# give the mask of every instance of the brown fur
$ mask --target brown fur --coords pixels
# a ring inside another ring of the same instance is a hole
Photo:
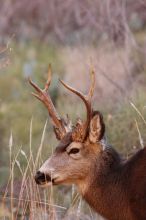
[[[81,192],[84,198],[89,204],[93,209],[109,220],[142,220],[146,219],[146,164],[145,160],[146,156],[146,147],[138,152],[131,158],[125,162],[121,160],[116,152],[111,148],[104,151],[100,156],[100,160],[98,157],[98,162],[95,164],[94,169],[90,174],[89,178],[90,182],[85,193]]]

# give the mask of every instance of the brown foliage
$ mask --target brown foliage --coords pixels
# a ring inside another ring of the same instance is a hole
[[[123,39],[124,35],[125,25],[125,21],[129,22],[135,14],[137,15],[140,20],[143,26],[146,21],[146,5],[145,1],[134,1],[130,0],[126,1],[119,0],[119,1],[114,0],[104,1],[96,0],[92,1],[84,0],[86,1],[80,0],[81,1],[73,0],[49,0],[51,1],[43,0],[26,0],[22,1],[16,0],[1,0],[0,15],[1,13],[0,26],[0,36],[10,36],[14,33],[18,39],[26,40],[35,37],[41,39],[47,40],[53,37],[62,42],[66,42],[70,38],[77,38],[81,36],[86,40],[92,38],[97,39],[100,35],[105,34],[109,36],[116,41]]]

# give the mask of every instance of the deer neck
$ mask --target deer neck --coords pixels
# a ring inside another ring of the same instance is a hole
[[[100,214],[109,220],[120,220],[127,219],[124,213],[128,216],[130,212],[128,206],[125,205],[127,200],[126,199],[126,194],[123,189],[120,176],[122,172],[122,161],[120,157],[116,151],[111,148],[106,148],[101,154],[94,165],[93,171],[88,178],[88,180],[83,185],[79,187],[80,193],[81,193],[83,197],[92,208]],[[123,205],[123,209],[122,208],[122,203]],[[127,210],[123,210],[125,208]]]

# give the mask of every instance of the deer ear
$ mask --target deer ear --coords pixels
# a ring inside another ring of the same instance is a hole
[[[105,130],[105,126],[104,124],[102,115],[98,112],[94,112],[93,116],[90,122],[89,134],[89,138],[90,142],[95,143],[100,140],[101,140],[104,134]]]

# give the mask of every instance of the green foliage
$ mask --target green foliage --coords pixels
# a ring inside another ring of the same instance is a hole
[[[39,86],[43,86],[47,76],[47,66],[50,62],[53,67],[53,71],[56,72],[61,69],[61,65],[59,64],[59,60],[57,50],[53,47],[48,46],[46,50],[46,45],[35,43],[30,43],[30,42],[26,45],[18,45],[14,42],[11,46],[11,54],[8,50],[6,56],[9,56],[10,64],[6,68],[1,68],[0,73],[0,134],[0,148],[3,155],[7,155],[6,149],[11,131],[12,131],[14,139],[16,146],[23,146],[27,151],[29,142],[29,125],[32,117],[34,118],[33,131],[33,141],[34,149],[38,148],[37,147],[41,132],[47,118],[48,117],[46,109],[37,101],[32,97],[31,92],[33,90],[30,86],[27,80],[27,74],[29,75],[29,70],[31,72],[30,77],[32,77],[34,81],[39,82]],[[57,74],[56,74],[52,83],[50,91],[53,99],[57,99],[58,91],[56,82]],[[0,161],[6,165],[7,161],[5,157],[0,156]],[[25,65],[29,67],[29,68],[25,70]],[[34,63],[33,67],[30,63]],[[47,129],[50,129],[49,125]],[[26,74],[25,71],[28,71]]]
[[[144,120],[145,117],[146,119],[146,110],[145,106],[146,100],[145,92],[144,90],[140,90],[129,100],[127,100],[123,103],[110,114],[106,114],[105,118],[106,118],[107,129],[107,133],[109,140],[109,141],[115,148],[120,150],[123,153],[128,156],[129,153],[132,153],[132,151],[141,147],[140,139],[139,135],[140,135],[143,141],[144,144],[146,140],[146,124]],[[141,117],[138,112],[138,110],[141,114]],[[131,101],[134,105],[134,106],[130,103]],[[137,128],[138,125],[138,130]]]

